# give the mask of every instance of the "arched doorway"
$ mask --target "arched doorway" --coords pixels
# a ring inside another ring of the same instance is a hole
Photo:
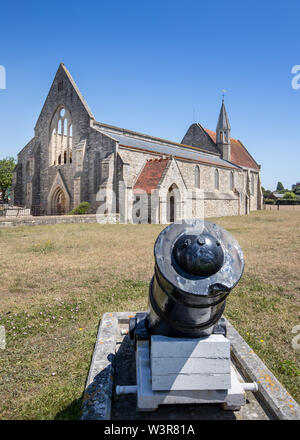
[[[179,190],[176,184],[172,184],[169,188],[167,196],[167,222],[172,223],[174,223],[178,218],[179,214],[178,210],[179,210],[180,195]]]
[[[62,215],[66,214],[67,210],[67,199],[64,192],[59,186],[54,192],[51,201],[51,214],[54,215]]]

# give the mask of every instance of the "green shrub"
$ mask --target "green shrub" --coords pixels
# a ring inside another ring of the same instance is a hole
[[[264,199],[264,204],[275,204],[275,200],[273,199],[268,198]]]
[[[297,199],[297,197],[295,193],[290,191],[288,192],[286,192],[283,197],[283,199]]]
[[[79,215],[86,214],[87,212],[90,208],[90,203],[88,202],[81,202],[79,205],[69,212],[69,215]]]

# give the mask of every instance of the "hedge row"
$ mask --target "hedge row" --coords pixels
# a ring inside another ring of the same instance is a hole
[[[276,201],[276,205],[300,205],[300,199],[280,199]]]

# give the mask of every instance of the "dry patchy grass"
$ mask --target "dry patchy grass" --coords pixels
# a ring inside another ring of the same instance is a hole
[[[100,316],[107,311],[138,310],[145,309],[148,295],[148,284],[153,272],[153,247],[156,237],[163,227],[159,225],[117,225],[76,224],[72,225],[39,226],[0,230],[0,324],[5,326],[7,337],[7,349],[0,352],[0,419],[70,419],[79,417],[82,394],[88,370]],[[245,273],[239,285],[230,295],[227,302],[226,314],[242,335],[297,400],[300,401],[299,382],[299,359],[291,344],[293,326],[299,324],[299,309],[300,277],[299,272],[300,212],[265,211],[253,213],[249,216],[220,218],[215,221],[230,231],[239,241],[244,251],[246,263]]]

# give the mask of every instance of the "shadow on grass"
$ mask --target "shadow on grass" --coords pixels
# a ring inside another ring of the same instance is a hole
[[[80,397],[81,398],[75,399],[70,403],[70,404],[60,411],[55,415],[54,420],[76,420],[80,419],[82,410],[83,392]]]

